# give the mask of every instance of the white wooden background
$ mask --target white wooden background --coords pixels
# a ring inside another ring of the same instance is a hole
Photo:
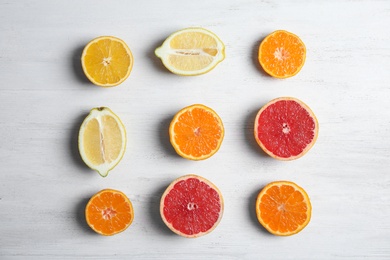
[[[0,0],[0,126],[0,259],[65,259],[69,258],[112,259],[314,259],[390,259],[390,37],[390,1],[365,0],[361,1],[334,0],[322,1],[252,1],[192,1],[186,0],[164,1],[49,1],[14,1]],[[256,145],[252,131],[254,117],[259,108],[268,101],[279,96],[294,96],[308,104],[317,115],[320,126],[319,139],[310,152],[296,161],[281,162],[266,156]],[[159,200],[166,186],[175,178],[191,172],[206,177],[220,188],[225,200],[225,211],[221,224],[211,233],[198,239],[185,239],[174,234],[164,226],[159,214]],[[171,32],[191,26],[200,26],[215,32],[226,45],[226,59],[208,74],[196,77],[180,77],[166,71],[154,54],[154,50]],[[80,124],[90,109],[99,106],[108,106],[121,117],[127,129],[128,147],[123,159],[107,178],[102,178],[83,164],[78,153],[77,136]],[[312,200],[313,212],[311,223],[300,233],[291,237],[278,237],[270,235],[258,224],[254,209],[256,195],[265,184],[276,180],[291,180],[305,188]],[[169,143],[167,131],[170,120],[180,108],[194,103],[203,103],[218,112],[225,125],[225,139],[219,152],[208,160],[198,162],[188,161],[176,155]],[[100,88],[88,83],[81,69],[80,56],[84,45],[93,38],[102,35],[114,35],[126,41],[133,52],[135,62],[131,75],[122,85],[111,89]],[[277,29],[288,30],[300,36],[307,48],[306,64],[297,76],[283,81],[266,76],[260,69],[256,59],[259,42],[268,34]],[[135,207],[135,220],[127,231],[112,237],[102,237],[91,231],[85,222],[83,211],[90,196],[104,188],[119,189],[127,194]]]

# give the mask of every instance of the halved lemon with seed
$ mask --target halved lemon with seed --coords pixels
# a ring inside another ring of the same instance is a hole
[[[164,42],[162,46],[157,48],[155,51],[156,56],[161,59],[165,67],[173,73],[180,75],[189,76],[198,75],[206,73],[213,69],[219,63],[225,58],[225,47],[222,41],[214,33],[202,28],[188,28],[176,32],[169,36]]]
[[[126,148],[127,141],[125,128],[119,117],[106,107],[93,108],[81,125],[79,133],[79,148],[80,154],[84,162],[92,169],[97,171],[102,177],[106,177],[109,171],[111,170],[119,163],[123,156]]]
[[[118,38],[110,36],[103,36],[94,39],[86,45],[83,51],[81,59],[83,71],[89,80],[96,85],[104,87],[111,87],[119,85],[129,77],[133,64],[133,57],[130,49],[124,41]]]

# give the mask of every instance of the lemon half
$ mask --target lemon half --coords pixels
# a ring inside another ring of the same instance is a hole
[[[128,78],[133,66],[133,57],[130,49],[124,41],[118,38],[111,36],[101,36],[89,42],[84,48],[81,59],[82,67],[85,74],[90,81],[96,85],[104,87],[111,87],[119,85]]]
[[[78,142],[80,154],[84,162],[92,169],[97,171],[102,177],[106,177],[109,171],[111,170],[119,163],[123,156],[126,148],[127,141],[125,128],[119,117],[106,107],[101,107],[92,109],[81,125],[80,129]]]
[[[225,56],[225,47],[222,41],[214,33],[202,28],[188,28],[176,32],[169,36],[164,42],[162,46],[157,48],[155,51],[156,56],[161,59],[165,67],[173,73],[186,76],[200,75],[208,72],[217,66],[217,64],[224,60]]]

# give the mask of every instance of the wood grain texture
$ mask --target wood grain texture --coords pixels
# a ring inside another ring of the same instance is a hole
[[[0,259],[113,259],[390,259],[390,137],[390,72],[390,2],[385,0],[275,1],[124,1],[0,1],[0,137],[0,163],[3,169],[0,178]],[[316,145],[303,157],[293,162],[280,162],[266,156],[257,146],[253,137],[253,121],[256,113],[267,101],[280,96],[294,96],[308,104],[317,116],[321,128]],[[159,215],[159,200],[166,186],[175,178],[188,173],[198,174],[210,180],[220,188],[225,200],[225,212],[221,223],[212,233],[197,239],[185,239],[174,234],[165,227]],[[189,26],[202,26],[216,33],[226,45],[226,59],[208,74],[196,77],[179,77],[168,72],[154,55],[154,50],[172,32]],[[78,154],[77,137],[80,124],[90,109],[99,106],[108,106],[121,118],[127,129],[128,147],[123,159],[106,179],[85,167]],[[291,180],[305,188],[311,198],[313,209],[312,220],[302,232],[292,237],[282,238],[270,235],[258,224],[254,210],[256,195],[265,184],[276,180]],[[207,160],[198,162],[188,161],[176,155],[168,141],[168,124],[179,109],[194,103],[202,103],[214,109],[221,116],[227,133],[219,152]],[[122,85],[111,89],[95,87],[87,81],[81,70],[80,57],[82,49],[89,40],[100,35],[114,35],[126,41],[133,53],[135,61],[131,75]],[[284,29],[299,35],[308,48],[306,64],[297,76],[284,80],[269,78],[259,67],[256,60],[258,44],[267,34],[278,29]],[[89,229],[84,220],[84,208],[91,195],[104,188],[114,188],[122,191],[131,199],[135,212],[134,222],[127,231],[113,237],[101,237]]]

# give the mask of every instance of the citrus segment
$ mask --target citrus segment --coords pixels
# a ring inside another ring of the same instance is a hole
[[[170,137],[170,142],[178,154],[184,158],[192,160],[201,160],[209,158],[219,150],[224,136],[224,129],[222,121],[215,111],[210,108],[200,104],[195,104],[180,110],[174,117],[170,125],[169,131]]]
[[[125,128],[119,117],[112,112],[109,108],[103,107],[92,109],[89,115],[85,119],[80,128],[79,135],[79,148],[80,154],[84,162],[92,169],[98,171],[101,176],[105,177],[111,169],[113,169],[119,162],[123,156],[126,146],[126,135]]]
[[[162,196],[160,206],[160,210],[161,216],[165,224],[176,234],[186,237],[198,237],[206,234],[215,229],[222,217],[224,204],[222,195],[216,186],[209,181],[197,175],[187,175],[177,179],[170,184]]]
[[[128,78],[132,69],[133,63],[133,57],[131,51],[124,41],[118,38],[110,36],[103,36],[95,39],[88,43],[84,49],[81,59],[84,72],[88,79],[93,83],[99,86],[110,87],[118,85]]]
[[[260,147],[269,155],[274,158],[282,160],[291,160],[299,158],[309,151],[316,141],[319,127],[316,117],[309,107],[301,101],[297,99],[289,97],[281,97],[273,100],[260,109],[255,119],[254,132],[255,138]]]
[[[224,59],[225,55],[224,51],[225,49],[224,45],[220,39],[213,33],[202,28],[187,28],[174,33],[167,38],[164,42],[163,45],[155,50],[155,55],[161,59],[165,67],[173,73],[181,75],[197,75],[205,73],[211,70],[220,62]]]
[[[126,197],[126,195],[119,191],[110,189],[106,189],[99,192],[92,197],[89,201],[86,207],[85,212],[86,220],[89,226],[96,232],[102,235],[109,236],[122,232],[130,226],[132,222],[134,217],[134,213],[131,201]]]
[[[306,49],[304,44],[299,37],[289,32],[281,30],[279,30],[272,33],[265,38],[259,46],[258,59],[260,64],[265,71],[270,75],[277,78],[286,78],[294,76],[300,71],[304,64],[306,55]]]
[[[296,234],[306,227],[310,220],[311,216],[311,209],[312,211],[310,200],[306,192],[300,187],[294,183],[286,181],[271,182],[264,188],[262,189],[257,198],[256,203],[256,212],[259,222],[271,233],[275,235],[286,236]]]

